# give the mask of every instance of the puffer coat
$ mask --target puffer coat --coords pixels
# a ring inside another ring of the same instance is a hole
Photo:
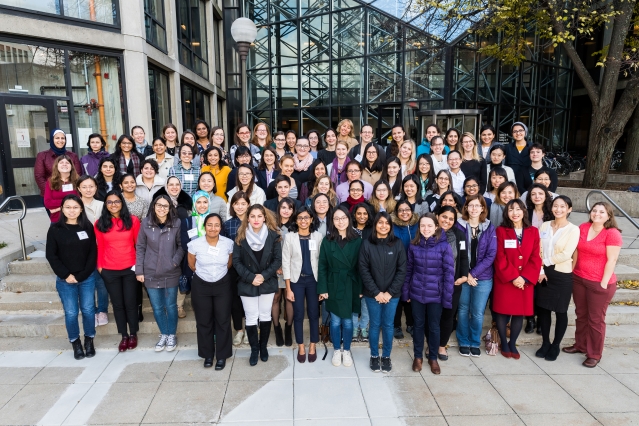
[[[402,241],[405,250],[407,250],[411,240],[414,238],[419,231],[419,226],[418,224],[420,216],[416,213],[413,213],[410,220],[406,222],[401,220],[394,213],[390,215],[393,222],[393,231],[396,237]]]
[[[444,308],[452,309],[452,298],[454,287],[454,274],[455,266],[451,247],[447,241],[446,234],[442,233],[439,238],[432,237],[427,240],[422,237],[418,245],[411,244],[408,250],[407,271],[402,289],[402,300],[415,300],[421,304],[434,303],[441,303]]]

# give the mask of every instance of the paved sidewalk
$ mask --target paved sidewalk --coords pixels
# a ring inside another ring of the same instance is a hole
[[[393,368],[391,374],[373,373],[368,366],[368,348],[353,348],[355,367],[333,367],[330,362],[332,348],[326,360],[302,364],[294,361],[295,351],[289,348],[271,348],[269,361],[250,368],[248,361],[249,349],[237,349],[222,372],[203,368],[195,348],[190,347],[170,353],[141,349],[121,354],[112,349],[102,350],[99,346],[96,358],[74,361],[71,351],[9,351],[0,353],[0,425],[45,424],[49,425],[118,424],[346,425],[352,426],[367,425],[548,425],[622,425],[639,423],[639,348],[606,348],[602,363],[592,370],[582,367],[583,356],[562,354],[554,363],[533,357],[536,346],[521,347],[522,357],[519,361],[498,357],[463,358],[451,348],[449,361],[441,362],[442,376],[434,376],[426,369],[420,374],[411,371],[412,346],[395,347],[392,354]]]

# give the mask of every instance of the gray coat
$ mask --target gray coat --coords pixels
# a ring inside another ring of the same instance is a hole
[[[180,220],[176,218],[173,223],[162,228],[150,225],[150,217],[147,216],[141,224],[136,246],[136,260],[135,271],[136,275],[144,275],[144,283],[147,288],[171,288],[177,286],[181,272],[180,267],[184,254],[180,238]]]

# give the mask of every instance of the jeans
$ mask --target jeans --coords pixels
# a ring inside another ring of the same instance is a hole
[[[364,299],[365,298],[361,298],[361,315],[353,312],[352,320],[354,329],[360,328],[361,330],[365,330],[369,325],[369,313],[368,306]]]
[[[364,297],[368,310],[370,320],[369,329],[369,342],[371,357],[379,357],[379,341],[380,327],[382,331],[383,344],[382,357],[390,357],[393,340],[394,318],[396,309],[399,301],[399,297],[392,298],[387,304],[381,304],[373,298],[368,297]]]
[[[343,350],[350,350],[353,336],[353,323],[351,318],[342,318],[334,314],[331,314],[330,331],[330,336],[335,350],[339,350],[341,347],[343,338]]]
[[[97,304],[95,307],[95,313],[108,313],[108,309],[109,299],[107,290],[104,281],[101,276],[96,270],[92,275],[95,279],[95,291],[97,295]]]
[[[456,332],[459,347],[460,346],[479,348],[481,344],[482,329],[487,301],[493,285],[493,279],[487,280],[478,280],[477,285],[473,287],[466,283],[462,283],[462,290],[459,302],[458,313],[458,322]]]
[[[175,335],[176,333],[178,319],[177,312],[177,297],[178,287],[164,288],[147,288],[147,291],[153,310],[154,317],[158,325],[161,334],[166,335]]]
[[[423,304],[414,299],[411,300],[414,323],[413,341],[415,358],[423,358],[424,342],[424,330],[427,323],[429,332],[428,339],[429,345],[428,360],[436,360],[438,356],[440,337],[440,321],[443,307],[441,303],[431,303]]]
[[[80,337],[78,317],[79,312],[82,311],[82,316],[84,335],[93,338],[95,335],[95,314],[94,303],[95,281],[94,276],[92,275],[85,280],[76,284],[70,284],[56,276],[56,288],[62,303],[65,314],[65,323],[70,343],[76,340]]]
[[[295,339],[298,345],[304,343],[303,335],[304,311],[305,299],[306,301],[307,313],[309,321],[310,339],[310,343],[319,343],[319,306],[317,290],[317,283],[313,276],[307,277],[300,276],[299,280],[295,283],[291,283],[291,289],[294,294],[295,300],[293,303]]]

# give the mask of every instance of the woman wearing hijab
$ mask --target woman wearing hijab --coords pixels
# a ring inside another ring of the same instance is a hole
[[[41,196],[43,198],[47,180],[51,177],[54,163],[57,157],[64,155],[70,158],[76,171],[84,170],[77,156],[74,152],[65,150],[67,141],[65,132],[60,129],[55,129],[51,132],[51,136],[49,141],[50,149],[37,154],[34,169],[34,175],[36,183],[40,191]]]
[[[178,216],[181,220],[187,218],[191,213],[193,206],[192,198],[181,188],[181,182],[177,176],[170,176],[167,180],[163,188],[159,189],[154,195],[154,199],[162,195],[167,195],[170,199],[173,205],[177,210]]]

